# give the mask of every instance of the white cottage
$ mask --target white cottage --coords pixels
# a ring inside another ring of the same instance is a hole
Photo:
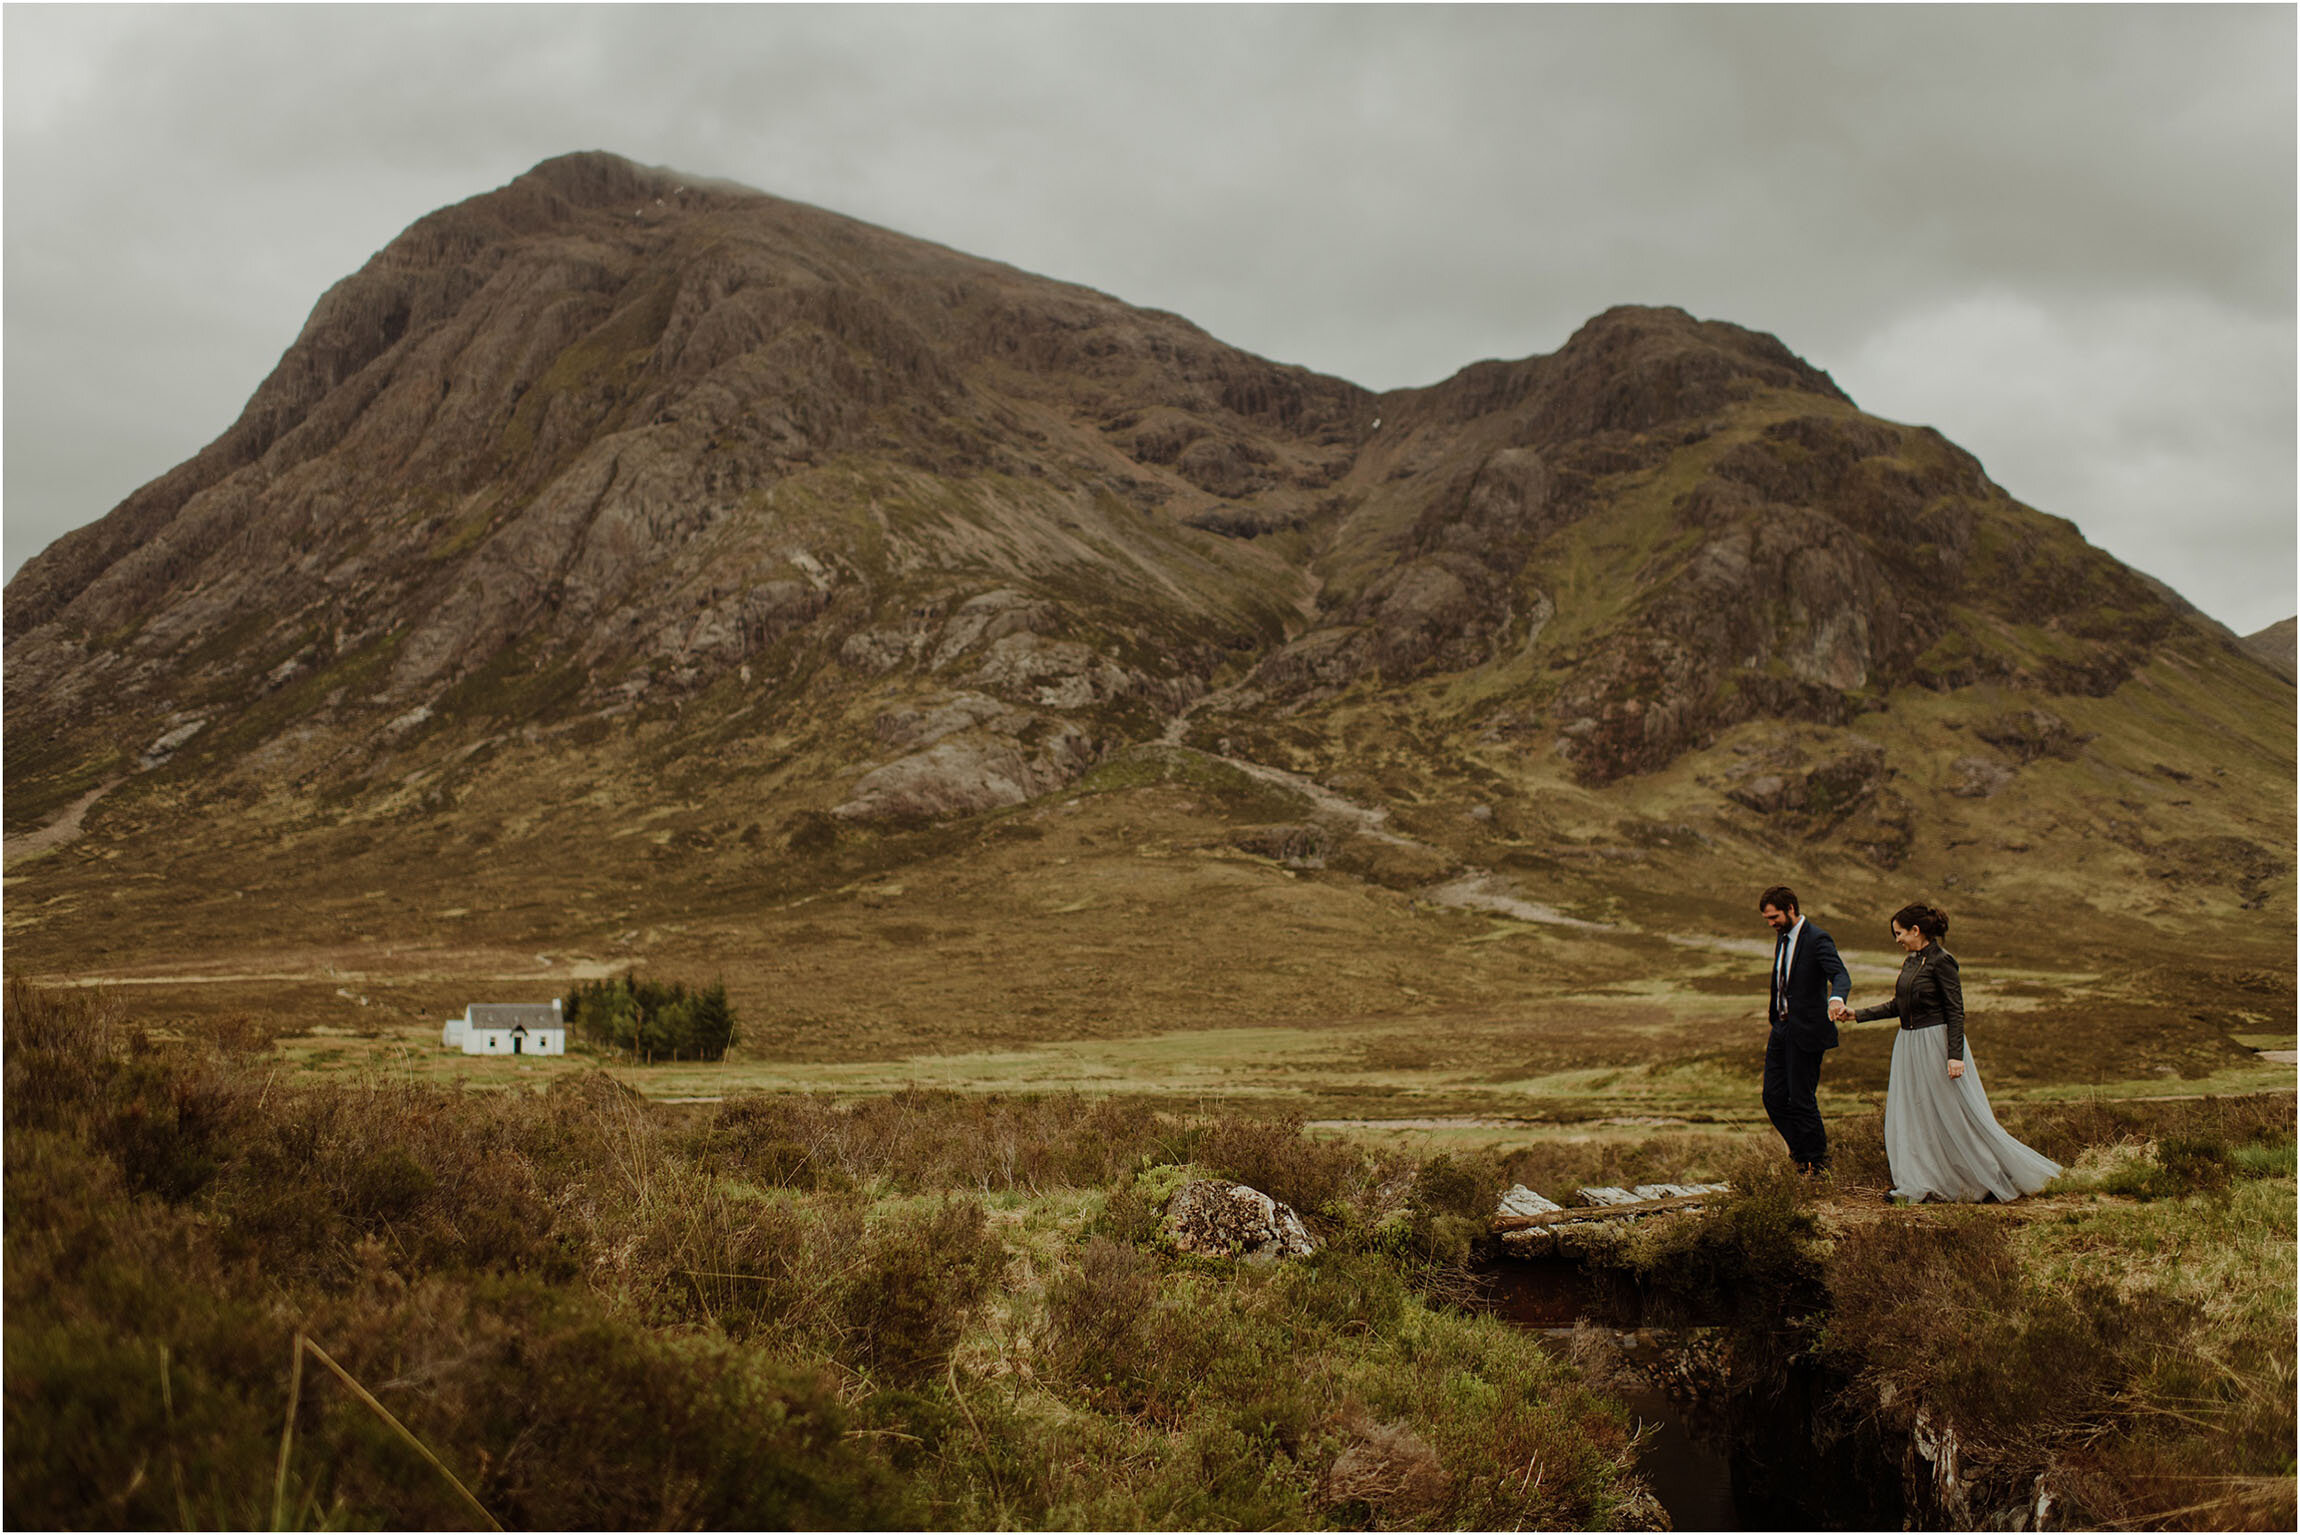
[[[564,1055],[566,1051],[566,1031],[560,999],[555,998],[548,1004],[469,1004],[464,1017],[445,1020],[442,1037],[443,1045],[458,1047],[466,1054]]]

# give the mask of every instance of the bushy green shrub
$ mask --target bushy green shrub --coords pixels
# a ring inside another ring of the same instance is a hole
[[[1701,1323],[1732,1323],[1757,1336],[1778,1337],[1824,1306],[1816,1222],[1810,1206],[1819,1194],[1812,1180],[1804,1178],[1771,1145],[1752,1148],[1728,1169],[1731,1191],[1711,1204],[1698,1219],[1652,1222],[1626,1241],[1607,1261],[1622,1267],[1665,1313]]]
[[[2158,1146],[2157,1161],[2168,1189],[2224,1196],[2235,1176],[2236,1164],[2229,1147],[2216,1137],[2208,1135],[2179,1135],[2168,1137]]]
[[[864,1367],[896,1382],[913,1382],[936,1375],[945,1366],[966,1322],[996,1281],[1004,1261],[1004,1249],[989,1229],[979,1201],[948,1200],[929,1212],[905,1212],[885,1221],[871,1231],[862,1273],[849,1293],[849,1322],[857,1356]]]
[[[1414,1206],[1433,1214],[1489,1219],[1495,1210],[1503,1187],[1499,1175],[1492,1168],[1442,1153],[1421,1165],[1413,1180],[1410,1197]]]
[[[1367,1169],[1365,1153],[1353,1143],[1305,1136],[1300,1115],[1263,1119],[1230,1113],[1210,1127],[1194,1149],[1194,1159],[1218,1175],[1254,1188],[1308,1216],[1324,1213]]]
[[[1092,1399],[1108,1404],[1138,1404],[1152,1367],[1149,1357],[1150,1311],[1158,1289],[1153,1263],[1136,1248],[1096,1236],[1079,1248],[1074,1259],[1047,1287],[1048,1350],[1064,1374]]]

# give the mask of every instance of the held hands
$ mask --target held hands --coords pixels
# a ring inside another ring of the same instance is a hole
[[[1832,998],[1830,1002],[1829,1014],[1831,1021],[1838,1023],[1854,1022],[1854,1012],[1843,999]]]

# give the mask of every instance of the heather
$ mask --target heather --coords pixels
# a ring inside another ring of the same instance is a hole
[[[755,1097],[678,1112],[596,1075],[558,1078],[543,1092],[295,1082],[229,1032],[161,1041],[128,1028],[108,1000],[12,985],[7,999],[6,1491],[11,1522],[54,1527],[310,1524],[466,1528],[474,1517],[455,1483],[505,1527],[1121,1527],[1613,1524],[1650,1517],[1630,1470],[1631,1423],[1526,1335],[1447,1303],[1464,1285],[1436,1232],[1462,1203],[1461,1180],[1303,1136],[1298,1121],[1175,1117],[1126,1100],[912,1093],[859,1102]],[[1257,1174],[1299,1196],[1328,1242],[1313,1260],[1265,1266],[1173,1257],[1140,1212],[1186,1169]],[[317,1343],[438,1465],[332,1375],[307,1365],[281,1459],[297,1337]]]

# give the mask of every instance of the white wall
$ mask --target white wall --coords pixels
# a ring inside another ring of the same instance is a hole
[[[463,1052],[470,1054],[510,1055],[514,1053],[514,1035],[508,1028],[474,1028],[466,1031],[461,1040]],[[520,1043],[519,1053],[527,1055],[565,1055],[565,1029],[561,1028],[529,1028]]]

